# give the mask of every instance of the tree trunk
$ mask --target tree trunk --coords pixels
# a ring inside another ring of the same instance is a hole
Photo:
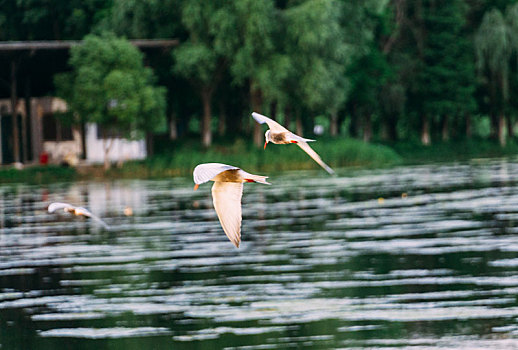
[[[13,144],[13,154],[15,163],[20,163],[20,148],[19,131],[17,117],[17,89],[16,68],[16,63],[15,60],[11,61],[11,112],[12,122]]]
[[[105,154],[104,155],[104,167],[103,167],[105,171],[109,170],[111,166],[111,164],[108,158],[109,148],[105,147],[104,150]]]
[[[303,134],[303,126],[300,114],[300,111],[297,111],[296,116],[296,131],[295,133],[300,136],[304,135]]]
[[[272,102],[270,105],[270,117],[275,120],[277,119],[277,104],[276,102]]]
[[[389,125],[389,129],[390,139],[393,141],[397,141],[399,137],[397,133],[397,117],[394,116],[391,120],[390,124]]]
[[[381,135],[380,133],[381,140],[386,141],[390,141],[389,130],[389,123],[386,116],[381,119]]]
[[[331,114],[330,123],[330,135],[334,137],[336,137],[338,134],[338,113],[335,111],[334,110]]]
[[[397,115],[396,117],[395,115],[391,117],[388,124],[388,129],[389,139],[392,141],[396,141],[398,140],[397,121]]]
[[[504,127],[505,129],[505,116],[503,112],[500,112],[498,119],[498,139],[499,143],[502,147],[506,145],[506,141],[505,132]]]
[[[490,133],[489,137],[492,139],[497,140],[498,138],[498,118],[496,114],[497,113],[491,112],[490,115]]]
[[[111,163],[109,160],[109,153],[113,143],[113,139],[107,139],[107,135],[106,128],[103,128],[102,131],[103,140],[104,156],[104,170],[106,171],[110,169],[111,167]],[[99,127],[99,126],[100,125],[96,126]]]
[[[221,138],[225,135],[226,127],[226,115],[225,106],[222,100],[220,100],[219,103],[219,108],[218,127],[218,134]]]
[[[87,156],[86,147],[86,125],[82,120],[80,123],[81,145],[81,159],[85,160]]]
[[[177,116],[176,111],[173,110],[170,115],[169,122],[169,139],[173,141],[175,141],[179,138],[178,137]]]
[[[470,113],[467,113],[465,116],[465,128],[466,136],[468,139],[472,137],[472,118]]]
[[[31,159],[33,159],[32,151],[29,146],[29,137],[31,136],[26,133],[31,132],[31,82],[30,75],[27,75],[25,81],[25,113],[23,121],[24,123],[22,131],[23,133],[23,160],[25,164]]]
[[[357,119],[358,121],[357,112],[357,108],[356,104],[353,104],[352,106],[351,121],[349,125],[349,133],[351,137],[356,138],[358,137],[358,126]]]
[[[371,114],[367,113],[368,114],[365,114],[363,122],[363,141],[366,142],[370,142],[372,138],[372,125]]]
[[[254,84],[251,80],[250,85],[250,89],[251,107],[254,112],[261,113],[262,109],[262,91],[258,88],[254,87]],[[253,141],[256,146],[259,147],[263,145],[262,129],[260,124],[254,121],[253,134]]]
[[[28,155],[27,128],[27,117],[26,113],[25,113],[21,115],[21,126],[20,124],[21,130],[21,159],[23,163],[27,163],[28,161]]]
[[[397,117],[389,114],[385,114],[382,120],[382,131],[381,136],[384,141],[395,141],[397,138]]]
[[[211,98],[212,92],[208,89],[203,89],[201,94],[202,98],[203,108],[203,114],[201,126],[201,131],[202,143],[204,147],[209,147],[212,141],[211,124]]]
[[[290,129],[290,125],[292,117],[292,108],[288,106],[288,107],[285,108],[285,115],[284,126],[288,129]]]
[[[427,115],[423,113],[421,117],[422,121],[421,141],[423,145],[429,145],[431,144],[429,119]]]
[[[145,140],[146,144],[146,156],[149,157],[154,155],[154,140],[153,133],[150,132],[146,132]]]
[[[449,117],[448,115],[444,115],[442,121],[442,128],[441,132],[442,136],[442,141],[449,141]]]
[[[511,115],[508,115],[507,118],[507,134],[509,139],[513,139],[514,137],[514,123],[512,119]]]

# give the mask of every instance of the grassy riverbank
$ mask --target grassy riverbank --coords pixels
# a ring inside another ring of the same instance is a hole
[[[454,141],[437,143],[429,146],[425,146],[418,142],[400,142],[386,146],[389,147],[402,157],[404,164],[419,164],[435,162],[441,162],[464,161],[477,158],[488,158],[509,157],[518,156],[518,142],[510,140],[505,147],[501,147],[496,141],[485,139],[480,139],[475,138],[467,140]]]
[[[269,144],[266,149],[258,148],[239,139],[231,145],[215,145],[206,151],[197,144],[186,143],[166,149],[144,161],[126,163],[121,169],[113,169],[108,173],[112,176],[116,175],[122,177],[130,176],[145,177],[157,177],[190,175],[193,169],[197,164],[211,162],[219,162],[238,166],[251,172],[271,172],[302,169],[321,169],[308,155],[295,145],[279,145]],[[400,163],[403,159],[390,148],[386,146],[365,143],[357,140],[349,139],[341,140],[337,139],[316,142],[311,144],[312,148],[321,155],[322,159],[332,167],[340,167],[355,166],[374,167],[385,166]]]
[[[321,169],[313,160],[295,145],[277,145],[269,144],[265,150],[257,148],[250,143],[240,140],[224,145],[216,143],[208,150],[202,148],[197,140],[185,142],[157,145],[155,155],[145,160],[127,162],[121,168],[115,167],[104,173],[101,165],[77,169],[54,166],[34,166],[19,170],[12,168],[0,168],[0,183],[45,183],[92,179],[141,178],[161,178],[177,176],[191,176],[192,169],[198,164],[208,162],[219,162],[239,166],[248,171],[268,174],[286,170]],[[350,167],[382,167],[403,164],[418,164],[435,162],[464,161],[475,158],[510,157],[518,155],[518,144],[513,141],[503,148],[493,141],[481,140],[454,141],[424,146],[418,143],[406,142],[385,145],[368,143],[353,139],[327,139],[312,143],[312,146],[330,166],[335,168]]]
[[[78,180],[79,179],[79,175],[76,169],[54,165],[50,165],[46,166],[29,166],[20,170],[10,167],[0,168],[0,183],[21,183],[36,184],[56,182]]]

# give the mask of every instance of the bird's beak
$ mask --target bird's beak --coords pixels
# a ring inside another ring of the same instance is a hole
[[[198,189],[199,185],[200,184],[195,184],[194,188],[194,192],[195,191]]]
[[[268,141],[265,141],[263,149],[265,149],[268,143]]]

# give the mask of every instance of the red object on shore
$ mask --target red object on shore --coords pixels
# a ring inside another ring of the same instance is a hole
[[[40,154],[39,161],[41,165],[45,165],[48,164],[48,153],[44,152],[43,152]]]

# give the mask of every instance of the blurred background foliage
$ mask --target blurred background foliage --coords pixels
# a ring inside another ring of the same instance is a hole
[[[353,138],[392,145],[398,142],[426,145],[435,143],[484,138],[504,146],[514,140],[518,106],[518,5],[516,0],[244,0],[237,1],[169,0],[53,0],[0,1],[0,41],[84,39],[85,45],[72,49],[69,63],[70,71],[56,77],[54,90],[48,92],[65,98],[74,112],[102,123],[132,126],[151,132],[165,145],[197,138],[205,148],[215,143],[223,144],[240,139],[261,144],[264,130],[250,118],[250,111],[260,112],[278,120],[295,132],[313,138],[315,130],[323,130],[324,135],[339,139]],[[181,43],[168,53],[144,55],[124,44],[126,39],[176,38]],[[125,99],[126,110],[116,118],[113,113],[104,115],[106,100]],[[111,45],[113,51],[109,53],[104,48]]]

